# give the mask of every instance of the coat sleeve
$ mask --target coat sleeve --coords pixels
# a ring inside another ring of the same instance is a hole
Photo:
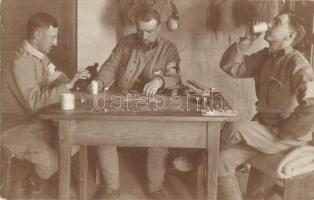
[[[61,72],[60,71],[60,75],[50,84],[50,88],[52,88],[65,83],[69,82],[70,80],[65,73]]]
[[[292,88],[296,95],[299,104],[291,115],[286,119],[279,124],[278,129],[278,136],[282,139],[295,139],[310,133],[314,131],[314,95],[309,91],[314,91],[314,75],[313,70],[309,63],[305,59],[299,60],[301,59],[295,59],[292,64],[293,71],[292,72]]]
[[[69,92],[69,90],[66,86],[65,83],[59,84],[54,87],[41,87],[39,83],[36,80],[35,67],[32,63],[28,63],[28,61],[21,61],[19,60],[14,62],[14,68],[13,73],[15,77],[16,83],[26,103],[33,112],[35,112],[44,107],[55,103],[59,102],[59,98],[60,94]]]
[[[113,50],[112,50],[111,54],[101,67],[100,70],[97,75],[96,80],[100,80],[105,88],[106,86],[114,81],[118,72],[118,68],[121,62],[122,58],[123,49],[123,45],[120,43],[119,42]]]
[[[267,50],[267,48],[264,49],[248,56],[249,55],[244,55],[244,52],[239,48],[237,43],[235,43],[227,49],[221,58],[220,67],[222,70],[231,76],[235,78],[248,78],[252,77],[261,70],[261,68],[266,60]]]
[[[170,44],[167,48],[167,54],[166,59],[167,59],[165,68],[164,69],[164,73],[159,75],[155,75],[156,77],[160,77],[161,78],[163,83],[162,88],[167,88],[171,89],[171,88],[180,84],[181,83],[180,68],[180,58],[178,49],[174,44]]]

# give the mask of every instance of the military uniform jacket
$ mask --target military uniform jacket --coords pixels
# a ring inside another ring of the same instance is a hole
[[[1,97],[2,103],[1,107],[2,121],[1,128],[4,130],[19,125],[32,122],[34,120],[38,120],[36,116],[37,111],[46,106],[59,102],[60,94],[70,92],[65,83],[69,80],[66,75],[56,69],[56,68],[46,55],[38,51],[29,43],[25,41],[20,49],[6,62],[4,71],[2,79],[1,91],[3,92]]]
[[[115,84],[120,90],[139,89],[143,89],[144,85],[155,77],[160,77],[163,81],[163,88],[170,88],[180,83],[179,68],[179,64],[180,60],[178,50],[176,46],[165,38],[161,37],[157,38],[157,43],[150,48],[145,49],[139,45],[137,38],[137,34],[131,34],[121,39],[113,50],[110,56],[101,67],[97,79],[102,81],[105,86],[106,86],[115,80]],[[175,62],[176,67],[172,67]]]
[[[238,48],[237,44],[234,44],[225,51],[220,64],[221,69],[233,77],[238,78],[254,78],[258,102],[256,104],[258,113],[256,118],[264,124],[276,127],[278,136],[283,139],[292,139],[303,138],[310,141],[311,134],[314,130],[314,96],[305,98],[304,95],[308,90],[313,89],[310,83],[314,82],[314,76],[313,69],[304,56],[298,51],[290,47],[274,53],[270,53],[268,47],[251,55],[244,55],[243,51]]]

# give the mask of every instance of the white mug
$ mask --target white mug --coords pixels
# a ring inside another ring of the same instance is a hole
[[[75,108],[75,95],[71,93],[63,93],[65,94],[61,94],[61,109],[65,111],[72,110],[76,109]]]
[[[306,83],[306,90],[304,99],[305,98],[314,98],[314,81]]]
[[[257,24],[256,24],[252,26],[252,29],[253,33],[259,33],[266,32],[268,29],[269,28],[267,23],[266,22],[262,22]]]
[[[91,93],[94,95],[98,94],[98,82],[94,80],[91,82]]]

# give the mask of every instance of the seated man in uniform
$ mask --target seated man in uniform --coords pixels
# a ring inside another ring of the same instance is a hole
[[[37,111],[46,106],[59,102],[60,94],[68,93],[78,79],[84,79],[90,76],[87,70],[80,70],[70,81],[65,74],[57,70],[56,66],[50,61],[47,55],[53,47],[57,45],[58,28],[56,19],[50,15],[45,13],[37,13],[30,17],[27,24],[27,38],[20,49],[13,56],[4,67],[2,81],[2,117],[0,141],[0,146],[7,149],[16,157],[33,163],[33,169],[30,175],[25,182],[26,190],[26,197],[33,199],[40,198],[47,181],[58,169],[58,161],[55,141],[57,136],[54,128],[54,124],[50,121],[38,119],[36,115]],[[76,152],[79,148],[73,148],[72,153]],[[20,194],[25,197],[24,194]]]
[[[143,8],[136,14],[136,21],[137,33],[128,35],[121,39],[113,50],[110,56],[102,66],[96,79],[102,89],[114,81],[114,86],[124,92],[131,90],[136,90],[150,97],[155,95],[157,91],[173,87],[180,84],[179,65],[179,55],[177,47],[172,43],[163,37],[159,37],[160,27],[161,29],[159,12],[149,8]],[[99,198],[104,199],[109,199],[119,196],[120,179],[119,181],[119,168],[117,151],[116,147],[108,146],[100,146],[98,150],[102,174],[106,183],[106,188],[103,192],[99,194]],[[148,148],[147,166],[148,188],[151,199],[166,199],[162,190],[162,185],[164,180],[164,176],[166,171],[165,162],[168,152],[167,148]]]
[[[245,121],[229,123],[225,124],[221,134],[222,147],[220,152],[219,173],[218,181],[222,200],[239,200],[243,199],[235,174],[236,167],[259,153],[272,154],[282,153],[295,147],[309,143],[312,138],[314,114],[314,96],[309,91],[314,79],[313,68],[302,54],[294,48],[303,38],[305,34],[304,24],[301,18],[290,12],[285,11],[274,18],[270,24],[270,28],[265,35],[265,40],[269,43],[269,47],[248,56],[243,54],[260,35],[252,33],[248,27],[245,37],[244,37],[227,49],[222,58],[220,68],[233,77],[238,78],[254,78],[256,86],[256,91],[258,100],[257,104],[257,113],[252,121]]]

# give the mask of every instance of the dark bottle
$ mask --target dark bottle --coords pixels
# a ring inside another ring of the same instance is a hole
[[[80,79],[76,81],[74,86],[74,90],[77,91],[83,92],[86,91],[88,86],[91,82],[93,80],[96,78],[97,72],[98,63],[96,63],[92,66],[89,66],[86,68],[89,72],[91,76],[89,77],[91,78],[85,79]]]

